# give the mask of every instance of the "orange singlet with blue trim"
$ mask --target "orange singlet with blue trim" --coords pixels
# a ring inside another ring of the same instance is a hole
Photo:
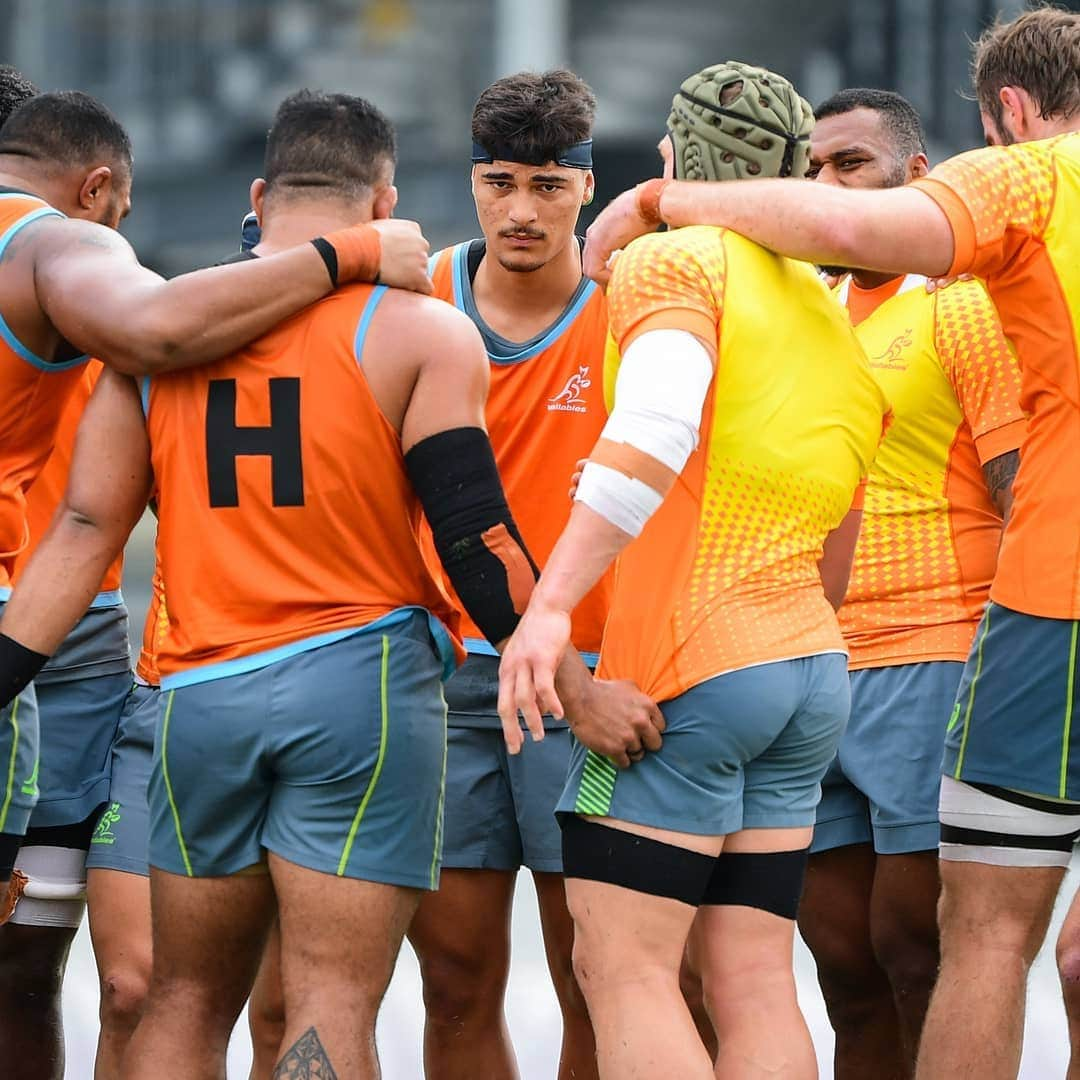
[[[79,356],[64,362],[51,362],[36,355],[15,337],[3,315],[3,300],[0,296],[0,602],[10,597],[16,558],[29,546],[30,538],[26,495],[52,453],[61,416],[70,396],[82,378],[87,356]],[[0,188],[0,256],[22,228],[44,217],[65,216],[38,197],[23,192]]]

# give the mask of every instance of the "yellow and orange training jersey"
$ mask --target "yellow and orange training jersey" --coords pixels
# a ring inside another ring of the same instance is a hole
[[[82,355],[66,362],[53,363],[37,356],[18,340],[0,313],[0,602],[10,597],[16,558],[30,543],[30,529],[27,519],[26,494],[51,454],[56,432],[66,402],[82,377],[82,369],[88,358]],[[65,216],[39,198],[7,188],[0,188],[0,256],[21,229],[39,218]]]
[[[971,272],[984,279],[1021,366],[1021,404],[1029,418],[1011,511],[990,596],[1005,607],[1031,615],[1072,620],[1080,618],[1080,499],[1076,492],[1080,470],[1080,231],[1080,131],[1041,141],[975,150],[944,162],[915,184],[938,203],[950,222],[954,238],[954,261],[949,273]]]
[[[982,465],[1019,447],[1027,426],[1020,405],[1019,367],[988,294],[981,284],[971,280],[928,295],[923,276],[898,277],[876,289],[860,290],[849,277],[839,288],[875,377],[893,407],[893,419],[869,471],[861,528],[847,595],[839,614],[853,669],[938,660],[966,660],[994,576],[1003,521],[987,492]]]
[[[155,543],[155,565],[151,583],[151,598],[146,617],[140,651],[135,670],[139,678],[151,686],[159,686],[161,679],[158,663],[158,655],[169,629],[168,609],[166,605],[163,580]]]
[[[589,455],[606,421],[602,380],[604,351],[608,330],[607,304],[600,288],[584,277],[560,319],[546,331],[525,344],[507,342],[486,327],[472,298],[471,278],[484,254],[484,241],[476,240],[443,250],[432,259],[434,294],[463,310],[482,332],[491,367],[486,423],[509,506],[531,556],[542,568],[568,520],[572,504],[568,492],[577,461]],[[608,573],[573,612],[572,641],[588,661],[596,663],[613,586],[613,575]],[[474,623],[463,612],[462,623],[468,651],[495,654]]]
[[[629,678],[657,700],[667,700],[716,675],[761,663],[845,650],[837,619],[825,595],[818,566],[826,536],[844,519],[877,448],[889,408],[844,313],[808,265],[774,255],[737,234],[713,227],[692,227],[644,237],[631,244],[618,259],[608,294],[613,332],[622,353],[635,337],[652,329],[680,328],[716,345],[716,371],[703,413],[700,443],[664,503],[618,560],[615,594],[598,669],[604,677]]]
[[[31,543],[16,559],[13,576],[16,581],[41,538],[47,530],[66,489],[79,421],[103,367],[100,361],[92,360],[81,369],[81,377],[68,398],[57,427],[52,453],[31,486],[26,498],[27,517]],[[120,604],[123,567],[122,553],[107,570],[98,594],[91,604],[91,608],[111,607]]]
[[[363,373],[363,340],[386,288],[356,285],[338,290],[232,356],[214,363],[145,380],[143,390],[157,495],[160,576],[168,585],[168,631],[157,652],[164,689],[261,668],[280,659],[408,616],[408,609],[424,608],[433,614],[432,631],[450,668],[461,647],[447,632],[455,617],[423,560],[418,537],[422,509],[407,477],[398,434],[381,412]]]

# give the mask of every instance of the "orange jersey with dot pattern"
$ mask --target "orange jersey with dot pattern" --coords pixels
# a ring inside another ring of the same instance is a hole
[[[187,682],[239,669],[232,661],[272,654],[279,657],[337,639],[408,606],[424,607],[453,628],[457,621],[424,562],[418,539],[422,509],[406,473],[399,435],[382,413],[363,372],[363,340],[386,288],[351,284],[314,304],[227,359],[153,378],[143,389],[159,516],[157,545],[161,579],[168,583],[168,630],[156,651],[163,685],[180,672]]]
[[[81,369],[81,377],[68,398],[57,427],[53,449],[45,465],[34,481],[27,494],[26,505],[31,544],[16,560],[14,575],[16,580],[29,559],[36,545],[47,530],[66,489],[79,421],[103,367],[100,361],[92,360]],[[121,588],[123,568],[122,553],[108,569],[100,587],[101,593],[117,593]]]
[[[482,322],[472,300],[469,255],[479,256],[475,241],[443,250],[432,259],[434,295],[450,302],[470,316],[482,332],[490,363],[490,385],[485,417],[493,450],[509,506],[528,550],[538,566],[543,567],[573,508],[568,489],[578,460],[589,455],[606,421],[602,376],[608,328],[607,304],[603,292],[586,278],[555,325],[529,343],[517,345],[499,340]],[[606,574],[573,613],[572,642],[593,663],[599,650],[613,585],[613,573]],[[489,651],[480,631],[464,611],[461,624],[470,652]],[[432,563],[445,578],[438,561]]]
[[[606,677],[630,678],[657,700],[667,700],[718,674],[758,664],[845,649],[836,616],[826,598],[818,566],[826,537],[845,517],[878,444],[889,408],[845,315],[809,265],[776,256],[733,232],[711,227],[692,227],[646,236],[632,243],[618,259],[609,293],[612,330],[622,352],[635,337],[654,328],[684,329],[716,347],[716,371],[703,413],[700,443],[661,507],[618,560],[616,587],[598,670]]]
[[[1080,473],[1080,231],[1080,136],[1079,132],[1040,141],[981,149],[952,158],[915,183],[943,209],[953,230],[955,255],[951,273],[971,272],[984,279],[1021,366],[1021,404],[1029,418],[1014,490],[1014,501],[990,595],[999,604],[1030,615],[1073,620],[1080,617],[1080,499],[1076,490]]]
[[[17,558],[31,541],[26,502],[27,494],[52,452],[58,425],[68,399],[82,379],[87,357],[82,356],[66,362],[54,363],[35,355],[14,336],[2,315],[3,304],[0,299],[0,600],[9,595]],[[0,257],[22,228],[44,217],[64,217],[38,197],[9,189],[0,189]]]
[[[874,290],[859,290],[849,278],[840,288],[873,372],[893,407],[893,420],[868,472],[862,523],[847,595],[839,614],[853,669],[939,660],[965,661],[990,589],[1001,538],[1002,520],[988,493],[982,465],[1019,447],[1027,426],[1019,402],[1019,368],[988,294],[978,281],[962,282],[928,295],[925,278],[912,274]]]

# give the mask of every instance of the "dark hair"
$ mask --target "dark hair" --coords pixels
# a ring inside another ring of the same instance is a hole
[[[268,192],[297,191],[304,189],[318,189],[327,194],[356,199],[383,180],[396,161],[396,138],[392,124],[377,108],[365,99],[344,94],[328,94],[303,90],[288,97],[281,103],[267,138],[264,173]]]
[[[906,159],[917,153],[926,153],[926,139],[919,114],[909,101],[895,92],[872,88],[852,88],[839,91],[820,104],[815,111],[815,118],[819,121],[830,116],[843,115],[858,109],[868,109],[878,114],[894,146],[898,158]]]
[[[110,111],[92,97],[81,91],[43,93],[30,97],[14,110],[0,130],[0,154],[25,157],[44,164],[71,168],[103,165],[119,165],[130,171],[133,159],[130,141],[123,127]]]
[[[541,73],[521,72],[498,80],[482,92],[474,107],[471,127],[473,140],[491,152],[497,147],[512,155],[507,160],[544,163],[555,160],[558,151],[591,137],[596,105],[596,99],[590,87],[578,76],[567,70],[558,69]]]
[[[1052,6],[1044,5],[1024,13],[1009,23],[998,20],[983,33],[975,44],[973,63],[973,77],[978,104],[1001,128],[1002,110],[999,94],[1004,86],[1020,87],[1030,95],[1043,118],[1069,118],[1080,109],[1080,13],[1066,11]]]
[[[13,111],[24,102],[40,93],[39,89],[14,67],[8,64],[0,65],[0,127],[4,124]]]

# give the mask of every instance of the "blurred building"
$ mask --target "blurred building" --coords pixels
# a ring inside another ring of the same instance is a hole
[[[278,100],[300,86],[362,93],[386,110],[399,128],[401,213],[421,219],[435,245],[456,239],[475,230],[467,182],[469,113],[477,93],[496,76],[525,67],[569,64],[592,84],[598,95],[597,170],[600,206],[614,193],[656,170],[655,150],[673,91],[687,73],[730,56],[768,65],[790,76],[813,102],[846,84],[898,88],[921,109],[938,155],[981,142],[976,108],[966,99],[971,40],[999,12],[1009,16],[1024,7],[1021,0],[695,0],[666,5],[647,0],[0,0],[0,58],[12,62],[45,88],[83,88],[103,99],[129,126],[137,153],[135,211],[125,229],[144,258],[169,273],[214,259],[234,247],[250,181],[260,170],[262,140]]]

